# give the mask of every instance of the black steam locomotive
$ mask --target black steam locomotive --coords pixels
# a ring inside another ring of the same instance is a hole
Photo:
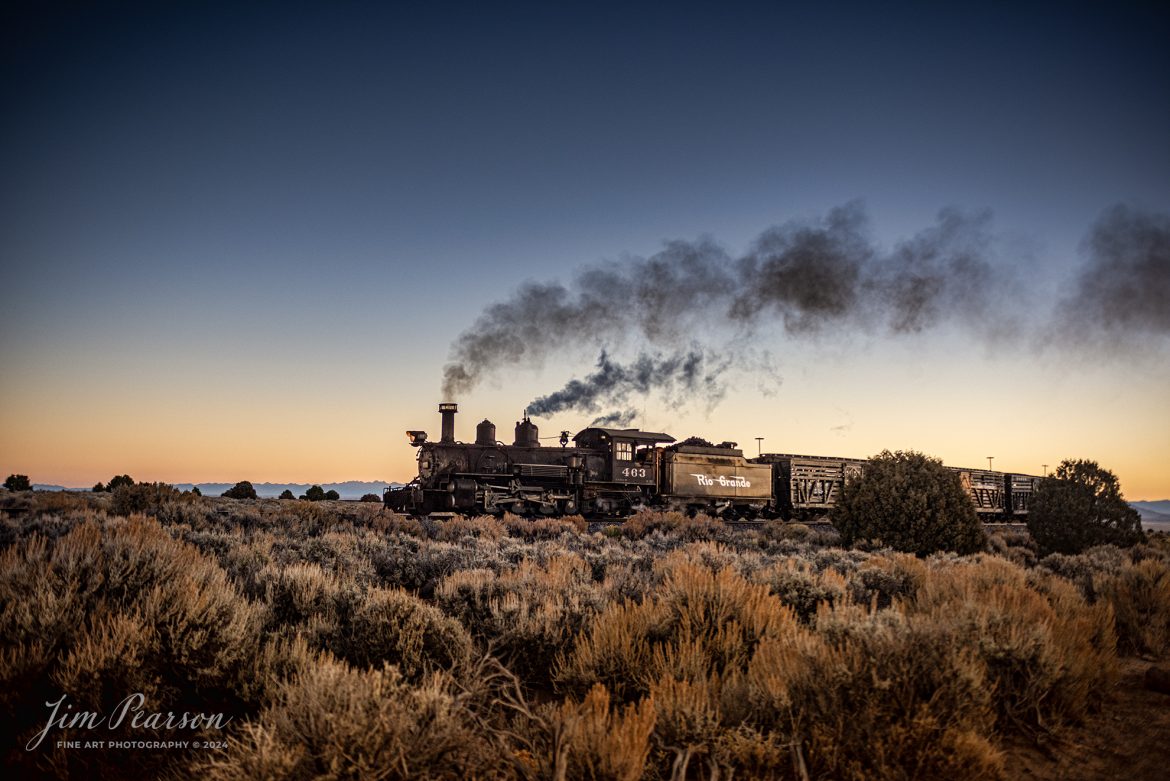
[[[629,429],[590,427],[578,432],[570,444],[569,432],[561,432],[559,446],[541,446],[538,428],[526,417],[517,423],[511,446],[496,440],[496,426],[486,419],[477,425],[475,443],[456,442],[454,432],[455,403],[441,404],[442,432],[439,442],[429,442],[425,431],[407,431],[408,440],[418,451],[418,476],[407,485],[385,490],[384,505],[395,511],[421,515],[434,513],[501,514],[506,511],[525,516],[580,514],[592,517],[623,516],[647,507],[717,514],[729,518],[781,517],[786,519],[825,516],[835,505],[842,483],[863,470],[865,460],[779,454],[748,458],[731,441],[717,445],[678,443],[668,434]],[[979,514],[989,520],[1025,515],[1028,498],[1038,477],[981,470],[956,469]]]

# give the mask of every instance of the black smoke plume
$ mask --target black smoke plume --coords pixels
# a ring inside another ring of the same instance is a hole
[[[488,373],[521,365],[539,368],[547,356],[578,345],[595,349],[618,344],[630,337],[659,346],[677,347],[686,337],[686,333],[727,301],[737,288],[730,270],[730,258],[708,239],[693,243],[675,240],[649,259],[634,258],[623,264],[610,263],[584,269],[569,287],[556,283],[526,283],[507,301],[490,305],[452,345],[452,360],[444,369],[443,396],[451,399],[474,388]]]
[[[637,410],[633,409],[618,410],[596,418],[590,424],[590,426],[597,427],[608,427],[621,428],[628,427],[633,423],[637,416]]]
[[[1072,294],[1061,302],[1056,320],[1059,337],[1064,341],[1126,343],[1170,336],[1170,215],[1143,212],[1123,205],[1117,205],[1106,211],[1093,226],[1083,245],[1088,262],[1080,270]]]
[[[527,408],[527,414],[539,417],[546,417],[566,409],[596,414],[604,407],[626,404],[630,395],[647,393],[653,390],[682,401],[701,396],[713,405],[721,399],[725,391],[721,376],[727,368],[727,360],[713,362],[697,348],[668,356],[644,354],[625,366],[615,362],[603,350],[597,364],[597,370],[582,380],[572,379],[560,390],[532,401]],[[596,425],[626,424],[637,414],[632,409],[619,412],[612,412],[595,420]]]
[[[680,365],[703,350],[690,346],[696,335],[727,328],[745,336],[780,326],[788,335],[799,336],[839,328],[879,329],[897,333],[921,331],[954,317],[989,322],[1002,276],[995,273],[989,259],[990,215],[943,210],[935,224],[890,251],[883,251],[870,238],[868,220],[859,202],[832,209],[824,219],[789,223],[764,230],[744,256],[733,257],[709,239],[670,242],[656,255],[586,268],[569,285],[526,283],[508,300],[489,306],[455,342],[443,378],[443,397],[449,399],[471,390],[488,374],[521,366],[540,368],[548,356],[568,351],[616,349],[628,341],[658,349],[656,362]],[[567,399],[556,408],[594,411],[607,395],[607,380],[640,387],[638,368],[645,356],[619,373],[606,355],[597,373],[544,399]],[[708,394],[711,387],[682,383],[679,389]],[[658,381],[647,377],[647,389]]]

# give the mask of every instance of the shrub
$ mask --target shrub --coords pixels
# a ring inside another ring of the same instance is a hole
[[[1021,566],[1029,567],[1035,565],[1037,560],[1037,552],[1036,545],[1030,534],[1025,531],[996,531],[988,534],[988,550]]]
[[[1057,467],[1054,477],[1041,480],[1030,501],[1027,523],[1029,530],[1042,552],[1077,553],[1093,545],[1110,544],[1126,547],[1145,541],[1139,513],[1125,502],[1116,476],[1093,461],[1081,460],[1065,460]]]
[[[136,482],[128,475],[120,475],[114,477],[107,483],[106,488],[107,491],[112,492],[116,490],[117,488],[125,486],[133,486]]]
[[[843,576],[831,570],[817,573],[810,562],[794,559],[787,559],[768,568],[757,574],[756,580],[767,585],[772,593],[793,610],[803,622],[810,622],[821,603],[835,604],[846,595],[847,581]]]
[[[498,547],[494,543],[468,544],[478,542],[466,538],[458,545],[440,541],[429,541],[399,534],[387,547],[372,554],[371,562],[382,585],[389,587],[397,587],[417,593],[424,598],[430,598],[439,580],[455,571],[466,569],[501,569],[505,566],[499,557]]]
[[[958,475],[944,467],[941,461],[915,452],[884,452],[870,459],[860,477],[846,481],[832,516],[833,524],[840,533],[844,544],[850,545],[859,540],[879,540],[885,545],[898,550],[922,555],[945,550],[961,553],[972,553],[982,550],[986,543],[985,534],[969,498],[961,486]]]
[[[510,536],[522,538],[527,540],[548,539],[554,539],[565,533],[585,533],[588,529],[588,524],[584,517],[579,515],[564,516],[559,518],[543,518],[532,520],[508,512],[503,515],[501,521]]]
[[[325,492],[324,499],[329,500],[339,500],[340,498],[339,492],[333,489],[329,489],[331,490]]]
[[[993,721],[990,705],[991,691],[985,680],[983,666],[933,621],[916,620],[895,609],[870,613],[859,605],[840,604],[820,610],[816,623],[817,635],[800,632],[791,637],[764,639],[748,670],[748,694],[757,724],[787,734],[801,748],[811,777],[853,779],[896,778],[1000,778],[1003,760],[988,739]]]
[[[155,776],[170,758],[165,752],[84,752],[57,750],[48,739],[33,752],[23,750],[27,741],[44,726],[45,703],[56,701],[64,694],[74,709],[108,714],[128,695],[142,693],[148,711],[234,714],[258,708],[267,680],[248,681],[255,669],[251,657],[258,630],[255,609],[239,597],[222,570],[193,547],[173,539],[153,521],[137,518],[99,524],[87,521],[54,542],[35,535],[0,553],[0,713],[12,740],[5,752],[7,763],[30,772],[52,765],[57,773],[83,777]],[[106,733],[110,738],[142,737],[126,724],[120,732]],[[165,740],[176,732],[161,728],[150,736]],[[223,737],[213,729],[205,737]]]
[[[27,491],[31,490],[31,485],[27,475],[10,474],[6,479],[4,483],[4,488],[13,491]]]
[[[258,499],[257,494],[252,484],[248,481],[240,481],[232,488],[222,493],[221,496],[229,498],[240,499]]]
[[[271,628],[304,624],[316,617],[334,618],[332,614],[341,585],[335,576],[324,571],[319,565],[311,563],[295,563],[287,566],[269,565],[257,575],[257,583],[262,584],[264,600],[268,608],[267,624]]]
[[[780,519],[773,519],[765,522],[762,531],[765,538],[773,540],[789,540],[798,542],[807,541],[812,535],[812,531],[809,526],[798,522],[786,522]]]
[[[302,500],[315,501],[320,501],[325,499],[326,497],[324,490],[318,485],[313,485],[300,497]]]
[[[590,568],[579,557],[569,554],[551,559],[543,567],[532,561],[522,561],[517,569],[497,574],[489,570],[460,570],[444,578],[435,591],[436,601],[446,613],[455,617],[529,685],[548,688],[557,653],[567,647],[589,619],[601,609],[605,602],[600,585],[592,581]]]
[[[127,516],[137,513],[158,515],[169,504],[180,500],[181,492],[166,483],[141,483],[128,485],[122,484],[113,489],[111,511],[117,515]]]
[[[38,491],[31,498],[31,506],[33,514],[45,514],[50,513],[64,515],[85,510],[91,507],[90,502],[92,498],[90,494],[72,491]]]
[[[435,537],[440,540],[453,542],[461,539],[466,536],[478,537],[493,540],[497,540],[505,535],[505,527],[500,521],[491,516],[484,515],[475,517],[463,516],[455,516],[441,523]]]
[[[888,607],[896,600],[912,599],[925,580],[927,567],[920,560],[907,554],[889,553],[883,555],[875,555],[862,562],[849,576],[849,584],[853,601],[863,605],[871,605],[879,609]]]
[[[726,528],[723,522],[700,513],[692,518],[680,512],[670,511],[640,510],[622,525],[622,531],[625,536],[635,539],[641,539],[657,531],[675,535],[679,538],[687,541],[708,540],[716,538],[718,534]]]
[[[427,538],[427,533],[421,522],[416,519],[390,512],[378,512],[371,517],[368,522],[370,529],[383,534],[405,534],[420,538]]]
[[[360,501],[363,502],[376,503],[380,503],[383,501],[381,497],[376,494],[372,493],[366,493],[361,497]],[[291,497],[291,491],[290,493],[290,499]]]
[[[1113,575],[1102,578],[1096,589],[1113,609],[1120,651],[1164,657],[1170,653],[1170,566],[1161,560],[1150,559],[1122,567]]]
[[[459,678],[471,660],[472,644],[471,637],[459,622],[445,615],[438,609],[401,590],[374,589],[357,600],[350,613],[342,612],[335,629],[324,640],[328,648],[358,667],[379,667],[384,663],[394,664],[407,680],[418,681],[431,672],[438,670],[452,672]]]
[[[292,500],[296,498],[293,493],[290,489],[285,489],[279,496],[280,499],[285,500]]]
[[[613,695],[625,701],[648,694],[650,684],[668,674],[696,680],[713,674],[728,675],[745,666],[755,646],[765,636],[783,631],[798,622],[794,613],[771,594],[766,586],[750,582],[727,567],[716,573],[676,552],[664,562],[665,581],[640,603],[628,601],[610,607],[595,618],[558,666],[555,679],[562,685],[580,691],[602,682]]]
[[[359,589],[352,580],[343,580],[315,564],[296,563],[284,567],[268,566],[259,575],[258,580],[263,583],[268,613],[267,627],[271,630],[284,629],[290,636],[300,634],[314,647],[329,651],[359,667],[379,667],[384,663],[393,663],[407,680],[416,681],[434,670],[462,671],[470,661],[472,644],[470,636],[458,621],[445,615],[438,609],[400,590],[374,588],[367,591]]]
[[[655,712],[653,702],[647,701],[628,705],[623,709],[611,708],[609,694],[602,685],[594,686],[580,703],[564,702],[554,714],[553,721],[556,735],[555,751],[542,775],[550,778],[586,781],[605,779],[613,781],[637,781],[643,777],[650,748],[650,736],[654,726]]]
[[[1031,574],[998,557],[982,556],[976,559],[928,568],[924,583],[913,599],[913,612],[950,631],[957,645],[973,650],[985,664],[989,681],[997,690],[995,703],[1001,727],[1034,732],[1062,723],[1081,721],[1091,709],[1098,706],[1117,674],[1112,610],[1105,604],[1088,605],[1071,583],[1049,575]]]
[[[408,781],[416,779],[487,778],[510,760],[488,739],[467,702],[467,695],[447,676],[433,675],[415,687],[405,681],[395,667],[355,671],[343,662],[324,657],[281,688],[277,700],[231,740],[227,750],[204,760],[190,774],[211,781],[246,778],[287,779],[321,778],[362,780],[372,778]]]

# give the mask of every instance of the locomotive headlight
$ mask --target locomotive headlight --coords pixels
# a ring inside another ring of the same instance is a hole
[[[427,433],[424,431],[407,430],[406,435],[411,446],[418,447],[425,443],[427,438]]]

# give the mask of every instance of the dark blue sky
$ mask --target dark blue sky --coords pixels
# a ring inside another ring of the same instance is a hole
[[[1100,212],[1118,201],[1170,212],[1170,32],[1164,3],[901,3],[518,4],[234,3],[44,3],[7,4],[3,19],[0,221],[2,355],[12,370],[0,389],[11,400],[35,398],[45,384],[101,385],[116,397],[119,376],[138,376],[141,354],[158,356],[148,373],[190,386],[208,373],[264,399],[274,388],[257,382],[296,361],[324,388],[327,373],[375,361],[389,351],[412,357],[419,398],[433,397],[448,346],[484,304],[505,297],[524,279],[564,279],[583,264],[656,251],[664,239],[710,234],[736,252],[768,225],[863,198],[879,240],[891,242],[924,227],[942,206],[993,210],[996,229],[1023,265],[1055,280],[1078,262],[1077,246]],[[248,369],[218,363],[230,353],[252,356]],[[356,382],[383,385],[387,377],[370,372]]]

